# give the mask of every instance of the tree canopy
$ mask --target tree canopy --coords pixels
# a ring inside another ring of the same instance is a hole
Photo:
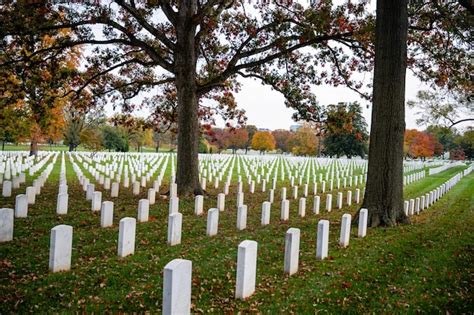
[[[323,143],[324,145],[324,153],[331,156],[359,156],[363,157],[367,152],[367,142],[368,138],[367,125],[363,116],[360,104],[356,103],[340,103],[336,105],[328,105],[325,110],[326,118],[324,124],[325,135]]]
[[[253,135],[252,140],[252,149],[259,151],[262,153],[266,151],[271,151],[275,149],[276,144],[272,134],[268,131],[258,131]]]

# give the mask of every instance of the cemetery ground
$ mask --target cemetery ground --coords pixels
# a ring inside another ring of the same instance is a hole
[[[325,194],[321,194],[321,210],[319,216],[312,212],[312,193],[307,197],[306,217],[298,217],[298,199],[291,198],[291,187],[286,183],[290,204],[289,221],[280,221],[280,189],[282,182],[278,182],[269,225],[261,226],[261,207],[269,195],[256,186],[254,194],[248,193],[248,185],[244,183],[245,203],[248,207],[247,229],[240,231],[236,229],[236,181],[232,182],[225,200],[225,211],[220,212],[218,234],[212,237],[206,236],[206,211],[216,207],[217,193],[222,191],[222,186],[216,191],[209,182],[204,200],[204,216],[194,215],[194,199],[180,199],[179,208],[183,215],[182,242],[175,246],[167,245],[168,200],[157,196],[157,202],[150,206],[149,222],[137,223],[135,254],[124,258],[117,258],[118,221],[124,217],[136,217],[139,199],[147,198],[147,190],[142,188],[138,196],[133,195],[131,189],[120,188],[120,198],[110,198],[110,192],[96,183],[96,189],[103,192],[102,200],[114,201],[114,226],[109,228],[100,228],[100,212],[91,212],[91,202],[87,201],[69,159],[65,156],[69,196],[68,215],[55,215],[61,159],[57,159],[53,170],[34,205],[29,206],[27,218],[15,218],[13,241],[0,244],[0,313],[31,312],[45,313],[79,311],[93,312],[114,311],[162,311],[163,268],[171,259],[180,258],[192,260],[192,313],[267,312],[271,313],[364,312],[404,313],[408,312],[449,313],[473,312],[474,213],[474,172],[466,176],[427,210],[411,217],[412,224],[390,228],[369,228],[365,238],[357,238],[357,226],[352,226],[349,246],[343,249],[338,245],[341,218],[344,213],[355,214],[360,204],[345,205],[341,210],[335,207],[336,188],[333,192],[333,208],[330,213],[325,210]],[[237,247],[244,240],[258,241],[256,292],[244,301],[235,299]],[[50,229],[59,224],[74,226],[71,271],[53,273],[48,271]],[[417,197],[437,187],[466,167],[458,166],[424,178],[405,186],[405,200]],[[299,271],[289,277],[283,270],[286,230],[293,227],[301,229]],[[322,261],[315,257],[317,224],[320,219],[329,219],[329,258]],[[9,197],[0,197],[0,208],[15,208],[15,195],[31,184],[33,178],[27,175],[27,183]],[[159,193],[167,192],[171,170],[169,166]]]

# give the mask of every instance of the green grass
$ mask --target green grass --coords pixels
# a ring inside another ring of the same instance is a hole
[[[193,200],[180,200],[180,210],[184,213],[182,244],[172,247],[166,245],[168,201],[160,198],[150,209],[150,222],[137,224],[136,253],[124,259],[117,259],[118,220],[126,216],[136,217],[137,201],[147,195],[143,188],[139,197],[121,187],[121,199],[109,199],[109,192],[103,191],[103,200],[114,200],[114,227],[104,229],[99,227],[100,213],[92,213],[68,160],[69,211],[67,216],[56,216],[55,211],[60,161],[59,157],[56,165],[35,205],[30,206],[28,218],[15,220],[15,237],[13,242],[0,244],[0,313],[43,313],[81,311],[92,312],[115,311],[138,312],[148,310],[154,312],[160,311],[162,306],[162,269],[170,260],[177,258],[191,259],[193,264],[192,312],[228,313],[239,312],[290,313],[342,312],[361,313],[452,313],[473,312],[473,289],[474,235],[474,173],[466,177],[432,207],[412,219],[412,224],[393,228],[369,229],[367,237],[363,239],[356,238],[356,227],[352,229],[350,245],[344,249],[338,247],[340,219],[343,213],[355,213],[357,205],[319,215],[312,214],[312,198],[308,198],[306,218],[297,217],[298,200],[290,200],[290,222],[279,222],[279,188],[275,193],[275,202],[272,206],[271,225],[260,227],[261,202],[266,199],[267,193],[245,194],[245,202],[249,208],[247,229],[241,232],[236,230],[235,181],[226,197],[226,211],[220,213],[218,235],[211,238],[206,236],[206,216],[197,217],[193,215]],[[257,287],[255,294],[246,301],[234,300],[237,248],[240,242],[247,239],[258,241]],[[68,272],[48,273],[48,262],[50,229],[59,224],[71,224],[74,228],[72,270]],[[283,274],[284,241],[285,233],[289,227],[301,228],[300,264],[298,273],[290,277]],[[421,195],[447,180],[463,168],[457,167],[426,178],[405,187],[405,198]],[[329,259],[319,262],[315,257],[316,230],[319,219],[330,219]],[[209,196],[205,198],[204,209],[215,207],[217,191],[208,187]],[[14,198],[0,198],[0,207],[14,207]],[[324,209],[325,198],[321,198],[321,209]]]

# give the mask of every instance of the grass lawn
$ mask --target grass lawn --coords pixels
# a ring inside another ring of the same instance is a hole
[[[290,200],[290,221],[280,222],[280,206],[279,187],[275,193],[270,226],[260,227],[261,205],[269,193],[257,192],[251,196],[245,185],[245,202],[248,206],[247,230],[236,230],[236,185],[234,180],[226,199],[226,210],[219,215],[219,231],[216,237],[206,237],[206,216],[194,216],[194,200],[180,200],[180,210],[183,214],[182,244],[172,247],[166,245],[168,201],[160,198],[150,209],[150,222],[137,224],[135,255],[120,260],[117,255],[118,221],[125,216],[136,217],[138,200],[147,197],[143,188],[139,196],[133,196],[131,191],[120,187],[120,198],[110,198],[110,192],[96,185],[96,189],[103,191],[103,200],[114,200],[114,228],[100,228],[100,212],[90,212],[90,206],[67,158],[67,175],[69,187],[69,213],[59,217],[55,213],[61,159],[59,157],[54,169],[36,204],[29,207],[28,219],[15,219],[14,241],[0,245],[0,313],[42,313],[79,311],[94,312],[112,311],[140,312],[148,310],[152,312],[162,311],[162,269],[171,259],[182,258],[193,261],[192,313],[264,312],[281,313],[351,312],[356,313],[465,313],[474,312],[473,290],[474,236],[474,172],[467,176],[433,206],[412,219],[412,224],[393,228],[369,229],[366,238],[356,239],[356,226],[352,230],[349,248],[342,249],[338,245],[342,213],[356,213],[357,205],[316,215],[312,214],[313,197],[308,198],[305,218],[298,217],[298,200]],[[234,300],[234,293],[238,243],[246,239],[258,241],[257,285],[255,294],[245,301]],[[50,229],[59,224],[69,224],[74,227],[72,269],[68,272],[48,273]],[[300,261],[298,273],[290,277],[283,273],[284,243],[285,233],[290,227],[301,228]],[[405,186],[405,198],[413,198],[432,189],[461,171],[464,167],[456,167]],[[330,219],[329,260],[316,261],[315,252],[317,223],[321,219]],[[217,191],[208,187],[209,196],[204,199],[204,210],[215,207]],[[14,208],[14,198],[0,198],[0,206]],[[326,199],[321,195],[321,211]],[[27,186],[34,179],[27,176]],[[287,186],[289,197],[292,190]]]

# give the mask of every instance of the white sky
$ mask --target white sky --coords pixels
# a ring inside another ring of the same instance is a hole
[[[290,126],[297,123],[291,119],[294,110],[286,107],[284,103],[284,97],[278,92],[272,90],[269,86],[264,86],[257,80],[239,78],[243,84],[240,92],[236,94],[236,99],[239,107],[245,109],[248,120],[247,124],[255,125],[259,128],[267,128],[272,130],[279,129],[289,129]],[[339,102],[349,102],[358,101],[362,106],[364,116],[370,128],[370,122],[372,105],[368,102],[360,98],[358,94],[344,86],[335,87],[328,85],[323,85],[319,86],[313,86],[313,91],[316,95],[321,105],[335,104]],[[414,100],[418,91],[422,89],[427,89],[428,87],[407,70],[406,83],[406,100]],[[416,109],[411,109],[406,106],[406,125],[407,129],[424,129],[416,124]],[[134,114],[144,117],[148,116],[148,110],[143,110]],[[218,127],[224,127],[224,121],[219,118],[215,120]],[[108,106],[107,110],[108,116],[113,114],[112,106]],[[121,112],[118,108],[115,112]]]
[[[249,79],[241,80],[243,83],[242,89],[236,96],[239,106],[247,111],[248,124],[252,124],[262,128],[277,129],[288,129],[290,125],[296,124],[291,118],[294,110],[290,109],[285,106],[283,96],[269,87],[261,85],[259,82]],[[312,87],[321,105],[335,104],[339,102],[349,102],[358,101],[362,106],[364,116],[370,127],[371,104],[361,99],[357,93],[343,86],[335,87],[328,85],[323,85]],[[428,88],[409,72],[407,72],[406,91],[406,100],[414,99],[418,90]],[[415,109],[411,109],[406,107],[406,122],[407,128],[420,128],[416,124]]]

